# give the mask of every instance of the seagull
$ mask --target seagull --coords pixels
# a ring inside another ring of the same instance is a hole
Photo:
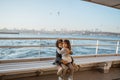
[[[58,16],[60,16],[60,12],[59,11],[57,12]]]

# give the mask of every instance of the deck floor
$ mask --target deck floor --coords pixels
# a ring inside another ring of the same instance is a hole
[[[109,73],[102,73],[96,70],[83,71],[77,72],[74,74],[74,80],[120,80],[120,68],[111,68]],[[25,78],[13,79],[11,80],[58,80],[57,77],[57,75],[56,74],[52,74],[50,75],[44,75],[37,77],[29,77]]]

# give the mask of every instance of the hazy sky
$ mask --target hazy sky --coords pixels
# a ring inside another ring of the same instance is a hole
[[[6,27],[4,28],[14,29],[12,28],[24,29],[22,28],[29,29],[38,29],[36,30],[43,29],[45,26],[45,29],[51,30],[54,29],[60,30],[61,28],[69,30],[95,30],[96,28],[102,30],[102,31],[115,32],[120,32],[120,10],[100,5],[87,2],[79,0],[0,0],[0,29]]]

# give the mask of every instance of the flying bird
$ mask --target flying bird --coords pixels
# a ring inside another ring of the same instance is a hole
[[[58,10],[57,15],[60,16],[60,12]]]

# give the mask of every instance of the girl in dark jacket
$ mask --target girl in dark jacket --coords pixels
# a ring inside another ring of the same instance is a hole
[[[54,63],[52,64],[56,64],[58,66],[58,70],[57,75],[61,75],[62,73],[62,69],[61,65],[62,61],[62,55],[57,52],[57,50],[56,51],[56,58]],[[58,49],[61,50],[63,46],[63,40],[61,39],[57,39],[56,44],[57,49]]]
[[[56,58],[54,63],[53,64],[61,65],[59,64],[61,64],[62,56],[62,55],[57,52],[57,49],[56,52]],[[57,39],[56,43],[56,47],[61,50],[63,46],[63,40],[61,39]]]

